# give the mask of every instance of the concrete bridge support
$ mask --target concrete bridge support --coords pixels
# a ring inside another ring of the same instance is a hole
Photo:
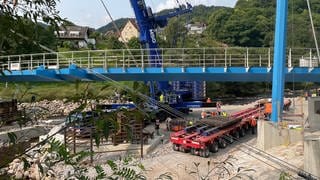
[[[259,120],[258,123],[258,127],[257,134],[258,132],[257,143],[257,147],[262,150],[267,150],[273,147],[284,145],[288,145],[294,143],[301,142],[303,139],[303,130],[301,129],[290,129],[281,127],[269,121]]]
[[[307,132],[305,133],[304,142],[304,170],[318,177],[320,177],[320,131],[317,131],[317,132],[310,133],[312,132]]]

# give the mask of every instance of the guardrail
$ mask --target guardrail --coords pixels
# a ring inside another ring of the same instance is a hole
[[[161,67],[254,67],[272,67],[273,63],[273,48],[236,48],[232,47],[224,48],[161,48],[157,50],[153,49],[151,50],[158,51],[157,55],[152,57],[148,55],[149,49],[132,49],[128,50],[124,49],[114,50],[100,50],[78,51],[48,53],[28,54],[0,56],[0,65],[2,69],[17,70],[32,70],[37,68],[42,65],[49,69],[67,68],[71,64],[75,64],[80,67],[85,68],[107,68],[114,67],[119,68],[138,67],[142,68],[147,67],[154,67],[157,65],[152,63],[148,60],[152,59],[161,63]],[[318,67],[319,63],[318,59],[315,57],[316,53],[316,49],[302,49],[287,49],[286,64],[287,67],[310,67],[308,68]]]

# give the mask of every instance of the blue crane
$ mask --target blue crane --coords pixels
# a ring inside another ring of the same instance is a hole
[[[150,63],[152,67],[161,67],[162,63],[162,58],[159,51],[159,47],[157,42],[155,29],[164,27],[168,24],[168,20],[173,17],[183,14],[188,13],[192,11],[192,7],[189,3],[187,6],[180,6],[176,10],[165,15],[159,16],[154,15],[151,8],[147,7],[144,0],[130,0],[132,8],[133,8],[138,26],[140,31],[140,41],[143,47],[144,48],[149,50],[149,55]],[[159,90],[164,90],[169,89],[168,82],[158,82]],[[154,92],[150,93],[153,94]]]
[[[186,6],[185,5],[181,5],[172,12],[167,13],[169,14],[159,16],[155,16],[152,11],[150,7],[147,7],[144,0],[130,0],[132,6],[136,17],[136,20],[140,30],[140,41],[142,44],[144,48],[149,49],[149,52],[150,62],[153,67],[160,67],[162,63],[162,59],[159,55],[158,44],[156,38],[156,34],[155,29],[159,28],[158,27],[162,28],[166,26],[168,24],[168,20],[173,17],[183,14],[188,13],[192,11],[192,7],[188,2]]]
[[[140,32],[140,40],[142,47],[148,50],[149,62],[152,67],[162,67],[162,59],[156,37],[156,31],[155,31],[158,27],[163,28],[168,24],[168,20],[173,17],[191,12],[193,8],[191,4],[187,3],[184,5],[179,5],[179,7],[172,11],[164,15],[157,15],[153,14],[152,9],[146,5],[145,0],[130,0],[131,5],[134,11],[136,19]],[[174,82],[175,86],[171,85],[171,87],[168,82],[157,82],[158,90],[162,92],[171,92],[169,94],[174,95],[174,102],[170,104],[176,108],[180,110],[187,111],[189,107],[201,107],[203,102],[190,102],[192,101],[187,102],[185,98],[183,98],[191,95],[197,94],[198,91],[204,91],[204,86],[200,86],[204,83],[202,82]],[[154,97],[155,92],[154,88],[153,83],[150,83],[150,88],[151,96]],[[189,98],[189,100],[195,100],[195,98]]]

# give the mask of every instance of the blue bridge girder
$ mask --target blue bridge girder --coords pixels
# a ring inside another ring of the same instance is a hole
[[[6,76],[0,76],[0,81],[5,82],[44,81],[42,82],[61,81],[100,81],[105,80],[96,74],[98,73],[117,81],[200,81],[223,82],[271,82],[272,78],[273,64],[272,59],[273,50],[268,48],[199,48],[193,49],[183,48],[181,49],[160,49],[163,59],[163,63],[162,67],[153,67],[148,61],[148,55],[145,49],[131,50],[133,57],[124,50],[113,50],[79,51],[55,53],[15,55],[7,56],[0,56],[1,67]],[[315,55],[315,49],[287,49],[285,76],[285,82],[320,82],[320,67],[318,67],[317,59],[312,55]]]
[[[179,68],[178,67],[158,68],[143,68],[145,69],[137,68],[110,68],[106,69],[100,68],[84,69],[77,67],[71,67],[58,70],[43,69],[15,71],[4,71],[6,76],[0,76],[0,81],[5,82],[48,82],[71,81],[106,81],[96,74],[98,73],[116,81],[192,81],[224,82],[272,82],[272,69],[261,67],[252,67],[248,68],[240,67],[231,67],[227,68],[219,67],[209,67],[205,68],[201,67]],[[297,67],[295,68],[285,70],[286,74],[285,79],[286,82],[320,82],[320,68],[313,68],[313,69]]]

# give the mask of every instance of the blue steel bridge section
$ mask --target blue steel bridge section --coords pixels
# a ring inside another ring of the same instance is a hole
[[[58,53],[34,54],[15,55],[7,56],[0,56],[1,67],[6,76],[0,76],[0,81],[5,82],[48,82],[71,81],[104,81],[100,74],[117,81],[194,81],[229,82],[272,82],[273,53],[273,49],[263,48],[209,48],[187,49],[161,49],[163,59],[163,63],[162,67],[155,67],[149,64],[147,50],[140,49],[136,50],[114,50],[78,51]],[[315,57],[315,49],[288,49],[286,59],[285,82],[320,82],[320,70],[319,63]]]

